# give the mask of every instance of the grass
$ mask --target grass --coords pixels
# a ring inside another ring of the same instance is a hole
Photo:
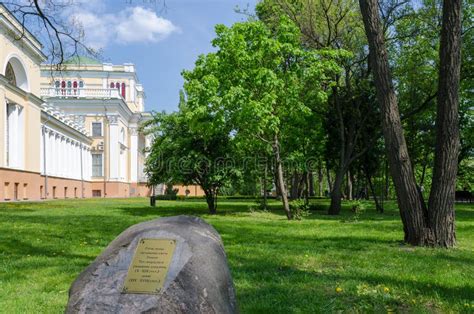
[[[461,205],[457,206],[457,248],[448,250],[410,247],[402,244],[402,227],[393,203],[383,215],[374,213],[372,205],[355,222],[346,202],[343,214],[339,217],[329,217],[322,211],[315,211],[300,221],[287,221],[276,202],[272,202],[272,210],[265,212],[249,210],[254,204],[250,201],[224,200],[219,203],[219,215],[213,216],[207,215],[206,204],[201,201],[159,201],[157,209],[148,207],[146,199],[91,199],[30,203],[0,203],[0,313],[62,313],[67,302],[69,286],[79,273],[119,234],[130,225],[159,217],[184,214],[201,216],[219,231],[223,239],[237,292],[240,309],[242,313],[269,312],[275,313],[338,312],[457,312],[474,313],[474,205]],[[322,209],[328,204],[326,200],[315,200]]]

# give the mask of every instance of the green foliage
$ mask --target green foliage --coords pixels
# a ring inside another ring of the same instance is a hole
[[[215,206],[212,202],[217,195],[219,190],[229,183],[232,177],[236,172],[232,164],[224,161],[231,156],[232,148],[231,139],[228,132],[206,112],[191,111],[183,98],[180,107],[180,111],[172,114],[159,113],[154,116],[153,120],[148,123],[149,132],[154,138],[146,164],[146,171],[148,175],[150,184],[158,184],[162,182],[169,182],[169,184],[196,184],[201,186],[210,200],[209,209],[215,211]]]
[[[166,194],[162,195],[156,195],[153,197],[157,200],[177,200],[178,198],[179,197],[175,194]]]
[[[290,208],[292,212],[294,220],[300,220],[310,215],[309,211],[309,207],[304,200],[300,199],[296,199],[298,200],[292,200],[290,203]]]
[[[364,203],[359,200],[355,200],[357,201],[353,201],[349,204],[351,204],[351,210],[354,214],[353,219],[354,221],[358,221],[361,215],[365,212],[366,208],[365,203]]]
[[[234,151],[233,160],[249,156],[266,158],[273,157],[278,164],[284,158],[301,168],[305,166],[305,161],[319,152],[321,146],[313,145],[312,138],[321,135],[321,119],[316,113],[318,108],[326,103],[333,83],[333,76],[340,72],[340,63],[350,57],[350,53],[343,50],[307,50],[300,43],[301,34],[295,24],[286,17],[281,15],[276,24],[270,27],[260,21],[252,21],[237,23],[230,27],[216,25],[216,37],[212,42],[217,52],[200,56],[192,71],[183,71],[187,113],[193,121],[199,121],[199,127],[194,129],[205,137],[215,130],[231,135]],[[262,165],[256,161],[256,168],[243,167],[239,169],[240,179],[256,182],[257,178],[262,176]],[[207,123],[202,123],[203,117],[207,117]]]
[[[176,199],[177,194],[179,190],[173,188],[173,184],[168,183],[167,185],[166,183],[165,195],[168,196],[174,197]]]

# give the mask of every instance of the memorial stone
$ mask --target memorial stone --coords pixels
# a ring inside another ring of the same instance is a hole
[[[116,238],[92,264],[83,271],[71,286],[66,313],[234,313],[238,313],[235,291],[221,238],[215,229],[200,218],[188,216],[179,216],[153,220],[132,226]]]

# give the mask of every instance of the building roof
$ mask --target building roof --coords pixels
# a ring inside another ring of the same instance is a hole
[[[74,56],[65,61],[64,64],[83,65],[101,65],[103,64],[99,61],[90,57],[82,56]]]

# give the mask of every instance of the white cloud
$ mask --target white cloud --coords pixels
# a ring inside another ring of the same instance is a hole
[[[156,42],[166,38],[171,34],[178,31],[178,29],[171,21],[157,16],[155,12],[139,7],[135,7],[127,10],[118,16],[120,17],[119,23],[116,28],[118,41],[123,43],[142,42]]]
[[[100,17],[92,13],[84,11],[84,12],[75,13],[73,17],[75,21],[81,25],[84,31],[84,40],[87,45],[92,48],[97,49],[103,48],[113,39],[114,35],[110,33],[110,16],[104,16]]]
[[[158,17],[154,11],[138,6],[132,8],[128,8],[116,14],[99,14],[82,8],[77,10],[71,14],[71,19],[80,24],[84,31],[84,39],[87,45],[93,48],[98,49],[105,47],[112,42],[125,44],[132,43],[142,43],[157,42],[166,38],[174,32],[179,32],[179,28],[170,21],[161,17]]]

